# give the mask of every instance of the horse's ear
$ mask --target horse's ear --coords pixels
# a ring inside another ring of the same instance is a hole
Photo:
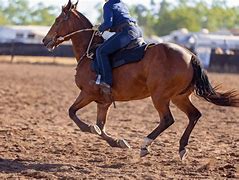
[[[76,10],[79,0],[76,0],[78,1],[74,4]]]
[[[74,5],[73,3],[70,9],[76,9],[79,1],[77,0],[77,1]]]
[[[66,11],[70,10],[71,6],[72,8],[72,4],[71,0],[69,0],[67,5],[64,7],[64,11]]]

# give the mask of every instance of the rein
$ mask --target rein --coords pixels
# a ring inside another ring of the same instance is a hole
[[[93,59],[94,54],[93,53],[89,53],[90,48],[93,41],[95,35],[97,34],[96,31],[94,31],[91,37],[91,39],[89,43],[86,51],[81,57],[78,62],[78,66],[80,64],[85,56],[90,59]]]
[[[68,34],[62,37],[63,36],[61,36],[55,39],[57,40],[54,41],[58,42],[56,41],[64,41],[68,38],[78,33],[84,32],[93,31],[90,41],[89,40],[88,46],[86,51],[81,57],[78,62],[79,65],[80,63],[85,56],[90,59],[93,59],[93,55],[95,55],[93,53],[89,53],[91,45],[95,36],[96,35],[101,36],[101,34],[95,30],[91,29],[80,29],[82,30],[78,30]]]
[[[56,37],[56,41],[65,41],[66,38],[70,38],[69,37],[78,33],[89,31],[95,31],[92,29],[80,29],[82,30],[78,30],[68,34],[62,37],[63,36],[61,36],[57,38]]]

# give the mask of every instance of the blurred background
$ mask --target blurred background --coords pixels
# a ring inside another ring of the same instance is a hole
[[[174,124],[153,143],[151,155],[145,158],[139,158],[139,149],[145,136],[158,125],[159,121],[158,113],[154,107],[150,97],[140,101],[124,102],[117,102],[117,109],[111,108],[107,122],[107,130],[112,137],[124,138],[129,142],[132,148],[128,150],[110,147],[96,136],[81,132],[74,122],[70,120],[68,110],[79,93],[79,89],[75,86],[76,62],[72,50],[71,42],[67,42],[56,48],[53,52],[49,52],[42,44],[42,40],[68,0],[0,0],[0,180],[25,179],[107,179],[197,179],[239,179],[239,108],[232,108],[215,106],[192,96],[193,103],[201,112],[203,116],[193,131],[188,148],[189,152],[188,158],[182,162],[178,155],[178,142],[188,122],[186,115],[170,102],[170,108],[176,120]],[[198,55],[203,65],[207,70],[210,82],[215,86],[221,83],[223,92],[233,89],[239,90],[239,0],[123,0],[128,6],[131,12],[144,32],[145,41],[154,43],[171,42],[179,44],[189,49]],[[105,0],[79,0],[78,10],[86,16],[94,25],[102,22],[102,7]],[[97,110],[95,102],[76,112],[84,121],[90,124],[95,124]]]
[[[198,55],[202,61],[204,67],[212,70],[219,71],[223,69],[227,71],[239,71],[239,2],[232,0],[123,0],[128,6],[132,14],[137,20],[144,32],[144,36],[147,42],[161,43],[162,42],[173,42],[186,47]],[[56,57],[73,57],[73,53],[71,49],[71,45],[67,43],[57,48],[53,53],[47,52],[45,48],[42,46],[41,41],[60,12],[62,6],[66,4],[69,0],[54,0],[50,1],[42,0],[0,0],[1,5],[0,10],[0,55],[5,56],[11,55],[11,61],[14,61],[14,56],[32,56],[53,57],[54,62]],[[78,10],[84,14],[94,24],[99,24],[102,20],[102,8],[105,0],[80,0],[78,6]]]

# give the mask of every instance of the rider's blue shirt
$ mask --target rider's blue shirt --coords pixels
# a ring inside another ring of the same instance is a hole
[[[110,0],[104,4],[103,13],[104,22],[100,25],[99,30],[100,32],[116,27],[121,24],[127,22],[136,22],[136,20],[130,16],[129,10],[128,9],[126,5],[120,0]]]

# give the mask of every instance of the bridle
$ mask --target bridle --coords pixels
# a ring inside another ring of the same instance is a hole
[[[91,38],[88,44],[87,50],[86,51],[81,57],[79,60],[79,62],[86,56],[87,58],[92,59],[93,59],[93,55],[94,55],[93,53],[89,53],[91,45],[92,45],[93,40],[96,35],[98,36],[102,36],[101,35],[98,31],[91,29],[80,29],[82,30],[77,30],[66,35],[62,37],[63,36],[58,37],[55,39],[55,43],[60,42],[58,41],[62,42],[66,40],[68,38],[78,33],[84,32],[93,31]]]
[[[80,63],[85,56],[90,59],[93,59],[94,54],[89,52],[94,38],[96,36],[102,36],[102,35],[98,30],[94,30],[91,28],[85,28],[87,29],[82,29],[74,31],[63,36],[56,37],[57,36],[57,32],[56,35],[55,38],[54,36],[51,43],[55,44],[62,43],[62,42],[67,40],[68,39],[72,36],[79,33],[93,31],[91,38],[88,44],[88,46],[86,52],[82,55],[78,61],[78,65]],[[69,15],[65,15],[67,16],[62,20],[64,21],[68,20]],[[76,16],[79,18],[81,18],[78,15]]]
[[[61,36],[57,38],[56,37],[56,42],[59,41],[64,41],[68,38],[78,33],[89,31],[93,31],[93,29],[89,28],[87,29],[85,29],[77,30],[68,34],[67,34],[64,36],[63,37]]]

